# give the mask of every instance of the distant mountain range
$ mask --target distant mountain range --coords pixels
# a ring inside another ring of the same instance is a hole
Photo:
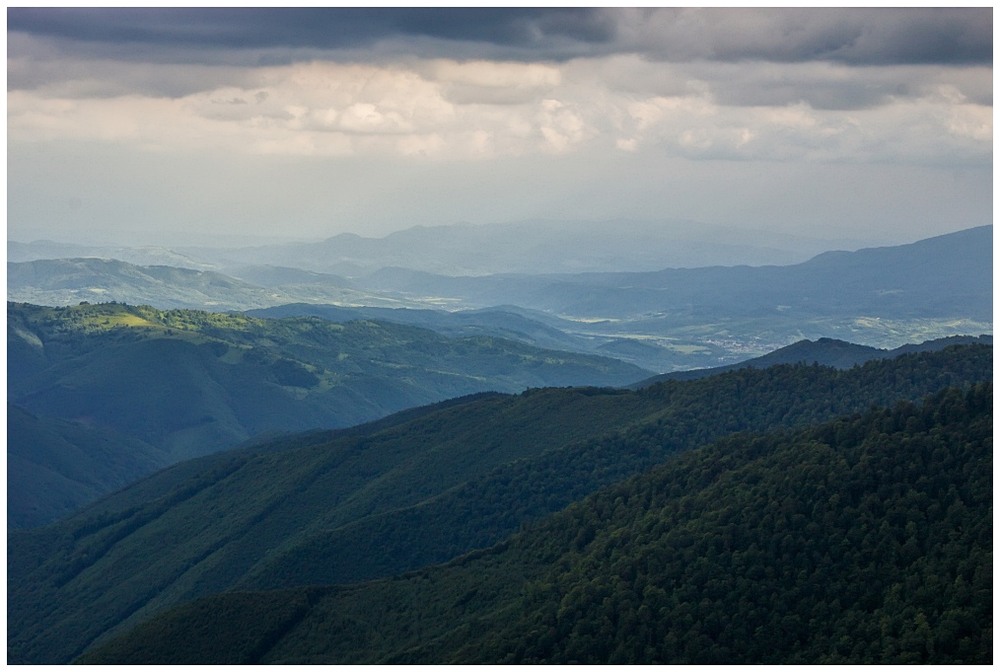
[[[789,266],[673,268],[652,272],[543,275],[505,275],[453,278],[400,269],[385,269],[364,279],[366,288],[409,296],[434,296],[480,306],[508,303],[575,318],[617,320],[659,319],[664,326],[690,324],[720,316],[740,318],[797,316],[810,317],[878,316],[887,319],[959,315],[978,320],[992,320],[992,226],[985,226],[900,246],[825,253],[799,264]]]
[[[985,226],[900,246],[825,253],[798,264],[783,266],[720,266],[697,268],[670,268],[652,272],[449,276],[402,268],[385,268],[353,277],[277,265],[275,261],[293,262],[280,256],[263,265],[233,267],[229,276],[216,271],[133,265],[118,261],[91,259],[59,259],[8,263],[8,296],[14,300],[53,306],[105,301],[217,310],[252,310],[290,304],[335,305],[339,308],[294,308],[303,314],[349,308],[367,312],[374,308],[420,309],[416,314],[397,310],[379,316],[399,323],[418,324],[450,334],[461,328],[584,353],[612,356],[658,372],[725,365],[758,356],[799,340],[829,337],[886,349],[960,333],[992,332],[992,227]],[[486,309],[522,316],[498,325],[495,314],[466,312]]]
[[[236,248],[87,246],[44,241],[8,243],[8,261],[18,262],[45,259],[79,257],[113,258],[139,265],[167,265],[230,273],[237,268],[265,265],[290,267],[315,272],[359,276],[390,265],[446,275],[477,275],[501,273],[521,273],[656,270],[667,267],[692,267],[714,265],[797,263],[826,250],[863,247],[860,241],[820,239],[723,227],[682,220],[627,220],[566,222],[537,220],[487,225],[462,224],[412,227],[377,238],[342,233],[326,240]]]

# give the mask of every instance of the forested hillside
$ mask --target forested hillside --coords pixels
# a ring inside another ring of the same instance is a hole
[[[992,384],[965,389],[947,388],[922,404],[900,403],[795,432],[735,436],[689,452],[644,475],[608,487],[493,548],[405,576],[352,586],[219,595],[171,610],[80,658],[86,663],[570,663],[805,664],[992,663]]]
[[[975,343],[992,344],[992,335],[975,336],[953,336],[902,346],[889,350],[860,345],[835,339],[823,338],[812,341],[805,339],[755,358],[724,366],[666,373],[635,383],[631,387],[641,387],[665,380],[692,380],[746,367],[765,368],[779,364],[814,363],[841,369],[859,365],[874,359],[889,359],[908,353],[940,350],[953,345]]]
[[[404,409],[482,391],[518,392],[528,387],[575,385],[623,385],[648,376],[649,371],[608,358],[543,349],[513,341],[481,335],[451,338],[417,327],[365,320],[336,324],[316,318],[261,319],[238,315],[105,304],[54,308],[8,303],[8,400],[29,414],[80,425],[77,435],[90,431],[118,436],[105,450],[120,453],[110,457],[97,452],[65,449],[39,468],[15,459],[12,463],[19,483],[8,504],[11,511],[32,511],[17,522],[47,522],[81,504],[179,460],[220,451],[260,434],[351,426]],[[12,423],[7,434],[16,456],[36,460],[16,447],[55,445],[37,423]],[[97,473],[109,459],[128,471],[112,479]],[[158,452],[154,461],[135,459],[128,453],[148,451],[150,445]],[[73,484],[82,480],[89,484],[84,490]]]
[[[110,430],[104,430],[54,418],[39,417],[13,405],[7,404],[7,529],[39,526],[68,515],[103,495],[132,483],[138,474],[149,474],[168,465],[171,460],[165,452],[141,441]]]
[[[602,487],[649,469],[674,455],[734,432],[801,426],[903,399],[914,400],[948,386],[965,387],[992,377],[992,349],[982,344],[873,362],[845,371],[816,366],[779,366],[764,370],[746,369],[696,381],[670,381],[637,391],[586,388],[532,390],[516,396],[484,395],[407,412],[371,425],[332,433],[313,433],[178,465],[98,503],[65,522],[39,530],[10,534],[8,541],[8,657],[13,662],[65,662],[113,634],[179,602],[222,591],[351,582],[406,572],[496,543],[525,524],[559,510]]]
[[[9,400],[33,412],[110,427],[167,449],[179,458],[205,454],[266,431],[350,426],[407,408],[482,391],[518,392],[530,386],[609,385],[632,383],[646,373],[642,369],[607,358],[543,350],[510,341],[486,337],[448,338],[429,330],[383,322],[359,321],[337,324],[315,318],[261,319],[239,315],[106,304],[53,308],[8,303]]]

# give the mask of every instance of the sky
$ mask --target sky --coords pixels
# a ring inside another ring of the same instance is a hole
[[[906,242],[992,222],[992,7],[955,9],[913,8],[870,9],[507,8],[7,8],[8,239],[139,244],[325,238],[344,232],[376,237],[417,225],[488,224],[538,219],[573,221],[680,220],[814,237]]]

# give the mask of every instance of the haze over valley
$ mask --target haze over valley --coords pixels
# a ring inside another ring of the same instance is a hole
[[[508,265],[507,259],[534,247],[518,228],[492,230],[490,246],[459,241],[439,252],[443,230],[414,229],[405,233],[412,259],[467,259],[466,252],[476,248],[482,271],[474,275],[435,274],[418,267],[377,266],[384,248],[403,249],[389,238],[368,240],[362,257],[356,240],[337,236],[319,246],[216,249],[182,253],[167,249],[155,251],[160,258],[184,264],[140,264],[94,256],[28,259],[47,253],[74,251],[51,245],[12,245],[8,267],[8,298],[43,305],[72,305],[82,302],[109,302],[217,311],[256,310],[259,316],[315,315],[338,321],[362,318],[421,325],[450,334],[488,333],[541,346],[620,358],[656,372],[721,365],[757,356],[804,338],[832,337],[886,349],[949,335],[990,333],[992,316],[992,227],[986,226],[899,246],[825,252],[798,263],[661,268],[649,271],[552,272],[564,260],[603,246],[549,250],[533,264],[534,272],[491,273],[487,270]],[[146,249],[108,251],[139,262],[154,252]],[[671,248],[669,229],[663,229],[659,241],[665,251]],[[332,274],[347,263],[356,267],[352,276]],[[625,254],[610,263],[616,270],[627,266]],[[720,258],[731,253],[731,246],[718,244]],[[302,261],[299,267],[285,266],[296,255]],[[714,244],[706,239],[700,245],[708,253]],[[641,238],[630,249],[643,248]]]
[[[8,9],[7,444],[7,662],[14,664],[992,664],[993,181],[992,8],[45,8]]]

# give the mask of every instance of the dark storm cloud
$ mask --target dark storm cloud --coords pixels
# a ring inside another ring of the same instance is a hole
[[[636,52],[661,60],[760,60],[782,62],[826,60],[858,65],[916,63],[967,64],[992,62],[992,8],[790,9],[664,9],[528,8],[151,8],[8,8],[8,31],[67,41],[91,53],[104,49],[114,57],[127,48],[149,60],[219,59],[224,50],[271,50],[266,58],[279,61],[302,56],[301,52],[362,49],[383,42],[394,42],[396,51],[408,49],[419,55],[558,60],[576,56]]]
[[[928,63],[946,64],[992,63],[992,9],[927,9],[895,16],[890,9],[870,10],[881,18],[869,24],[863,21],[857,35],[843,50],[845,61],[862,64]]]
[[[639,18],[632,18],[629,26],[631,38],[644,46],[647,54],[666,60],[764,61],[779,62],[828,61],[859,65],[992,63],[992,10],[972,8],[952,9],[919,8],[845,9],[830,8],[790,9],[738,8],[734,9],[683,9],[643,10]]]
[[[585,9],[498,8],[291,8],[12,8],[8,10],[8,30],[81,43],[203,49],[351,49],[394,38],[429,38],[433,40],[474,42],[513,48],[549,48],[551,40],[587,44],[611,40],[614,27],[604,14]]]

